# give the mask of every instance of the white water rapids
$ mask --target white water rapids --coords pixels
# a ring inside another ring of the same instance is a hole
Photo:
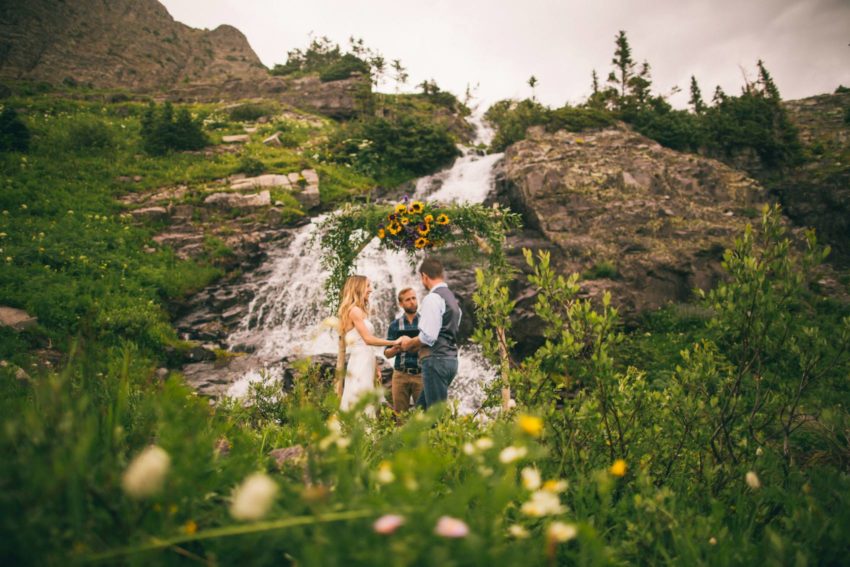
[[[260,364],[278,362],[282,357],[292,355],[303,356],[337,352],[337,333],[322,322],[333,314],[326,308],[323,284],[329,274],[321,268],[319,243],[311,241],[321,217],[299,229],[287,246],[270,251],[264,264],[247,279],[257,291],[236,331],[227,338],[228,345],[249,346]],[[408,255],[381,249],[376,237],[356,259],[355,273],[368,276],[373,286],[369,317],[375,326],[377,336],[384,336],[391,320],[401,314],[396,299],[397,292],[404,287],[414,287],[421,301],[425,293]],[[413,197],[432,201],[481,203],[492,190],[495,165],[503,153],[481,156],[467,148],[462,148],[463,153],[449,169],[418,179]],[[471,413],[482,404],[485,386],[494,379],[496,374],[474,347],[461,347],[459,371],[449,390],[449,399],[456,402],[460,413]],[[267,378],[278,379],[270,363],[269,369],[250,371],[232,384],[226,393],[230,396],[241,397],[247,393],[250,383]],[[488,143],[492,132],[478,115],[471,120],[477,128],[477,143]],[[447,282],[451,288],[451,273],[447,273]],[[383,349],[375,348],[376,356]]]

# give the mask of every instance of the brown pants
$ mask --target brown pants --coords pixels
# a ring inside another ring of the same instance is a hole
[[[423,389],[423,382],[421,374],[413,374],[393,369],[392,384],[391,388],[393,403],[393,409],[398,413],[404,412],[410,409],[411,405],[410,399],[413,398],[413,403],[415,404]]]

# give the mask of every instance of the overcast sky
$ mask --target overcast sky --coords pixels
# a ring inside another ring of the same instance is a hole
[[[676,85],[684,92],[670,99],[676,107],[686,105],[690,75],[695,75],[707,100],[719,84],[728,94],[738,93],[745,73],[753,79],[757,59],[763,59],[786,100],[833,91],[839,84],[850,85],[850,0],[296,0],[161,0],[175,19],[193,27],[212,29],[223,23],[240,28],[264,64],[284,63],[288,50],[307,46],[310,36],[326,36],[346,47],[350,36],[360,37],[390,60],[399,58],[410,72],[409,90],[425,79],[434,78],[440,87],[461,95],[468,85],[478,85],[477,94],[486,105],[503,98],[526,98],[532,93],[526,82],[532,74],[537,77],[536,97],[548,106],[582,102],[589,94],[592,69],[596,69],[602,81],[608,76],[617,30],[626,30],[635,60],[651,63],[654,92],[667,93]],[[391,92],[395,88],[389,84],[382,89]]]

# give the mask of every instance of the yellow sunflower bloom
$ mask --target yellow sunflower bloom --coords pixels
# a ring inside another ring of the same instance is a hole
[[[402,229],[402,227],[398,222],[394,221],[387,226],[387,230],[391,235],[395,235],[399,233]]]
[[[385,230],[382,228],[378,230],[377,235],[380,239],[384,239],[386,235]]]
[[[401,213],[405,213],[407,210],[407,206],[402,203],[398,203],[395,208],[395,212],[401,214]]]
[[[417,229],[418,233],[422,236],[426,236],[430,232],[430,228],[426,223],[422,223],[418,225]]]
[[[415,241],[415,246],[418,250],[419,249],[425,248],[429,244],[429,240],[427,238],[421,237]]]
[[[449,218],[448,216],[444,214],[440,214],[436,219],[436,223],[440,225],[446,225],[450,223]]]
[[[433,215],[429,214],[427,215],[425,215],[424,220],[426,223],[430,223],[434,221],[434,219]]]
[[[409,218],[404,216],[402,218],[401,216],[400,223],[403,225],[407,225],[409,222]]]
[[[627,469],[627,465],[625,460],[621,459],[617,459],[611,466],[608,471],[613,475],[618,477],[622,477],[626,475]]]
[[[414,201],[407,207],[407,211],[411,214],[419,214],[424,210],[424,206],[422,202],[418,201]]]

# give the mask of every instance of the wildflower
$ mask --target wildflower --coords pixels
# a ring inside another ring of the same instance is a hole
[[[418,201],[414,201],[407,207],[407,211],[411,214],[419,214],[424,210],[424,206],[422,202]]]
[[[444,214],[440,214],[436,219],[436,223],[439,225],[446,225],[450,223],[449,218],[448,216]]]
[[[378,230],[377,235],[380,239],[384,239],[386,235],[385,230],[382,228]]]
[[[433,215],[429,214],[427,215],[425,215],[424,220],[426,224],[429,224],[434,221],[434,219]]]
[[[521,472],[522,483],[524,488],[531,491],[537,490],[541,484],[541,477],[539,471],[534,468],[526,467]]]
[[[418,233],[423,236],[427,235],[430,231],[430,226],[426,223],[420,223],[417,228]]]
[[[395,206],[395,213],[400,214],[406,213],[407,211],[407,206],[401,203],[400,203]]]
[[[414,244],[417,249],[421,249],[427,247],[430,242],[427,238],[421,237],[416,240]]]
[[[542,433],[543,429],[543,422],[541,418],[535,416],[525,415],[520,415],[517,422],[520,428],[525,432],[535,437],[539,437]]]
[[[238,487],[234,491],[230,508],[230,515],[237,520],[258,520],[265,516],[273,504],[278,488],[275,482],[267,475],[263,473],[256,473],[251,475]]]
[[[396,221],[392,221],[387,227],[387,231],[392,235],[397,235],[402,229],[402,225],[400,224]]]
[[[476,448],[483,451],[487,450],[493,447],[493,443],[492,439],[485,437],[481,437],[483,438],[478,439],[475,443]]]
[[[763,454],[763,450],[762,447],[758,447],[756,450],[756,454],[757,456],[761,456]]]
[[[194,535],[197,531],[198,527],[196,522],[192,520],[188,520],[184,525],[182,529],[185,534],[190,535]]]
[[[745,476],[746,483],[751,489],[756,490],[761,487],[761,483],[759,478],[754,471],[748,471]]]
[[[476,448],[472,443],[466,442],[463,447],[463,451],[466,455],[470,455],[470,456],[474,454],[476,450]]]
[[[547,538],[551,541],[563,543],[575,538],[577,534],[577,527],[573,524],[556,521],[551,524],[550,525],[547,530]]]
[[[567,482],[564,480],[548,480],[542,485],[542,490],[549,492],[556,493],[564,492],[567,487]]]
[[[466,537],[469,533],[469,527],[461,520],[447,516],[440,517],[434,530],[435,534],[443,537],[452,538],[461,538]]]
[[[500,452],[499,459],[503,464],[508,464],[517,460],[525,457],[527,453],[527,449],[525,447],[521,447],[509,446],[504,449]]]
[[[526,515],[534,517],[540,517],[548,515],[555,515],[567,511],[562,505],[558,496],[554,493],[540,490],[533,493],[530,500],[524,503],[521,507],[521,512]]]
[[[529,532],[523,526],[516,524],[509,526],[508,531],[509,535],[517,539],[524,539],[529,537]]]
[[[127,494],[134,498],[142,498],[156,494],[161,490],[170,465],[170,458],[167,452],[158,446],[149,446],[136,456],[125,471],[122,477],[122,487]]]
[[[402,225],[406,225],[409,224],[410,220],[408,217],[404,216],[402,216],[399,221]]]
[[[376,533],[383,535],[387,535],[391,534],[404,524],[405,520],[403,516],[392,514],[387,514],[377,519],[373,524],[373,528]]]
[[[377,479],[379,483],[383,484],[387,484],[391,483],[395,480],[395,476],[392,470],[392,466],[390,462],[386,461],[382,461],[379,465],[377,475]]]
[[[717,544],[717,540],[715,537],[711,537],[709,540],[709,544],[713,546]]]
[[[618,477],[622,477],[626,475],[627,469],[627,465],[624,459],[617,459],[611,466],[608,471],[613,475]]]

